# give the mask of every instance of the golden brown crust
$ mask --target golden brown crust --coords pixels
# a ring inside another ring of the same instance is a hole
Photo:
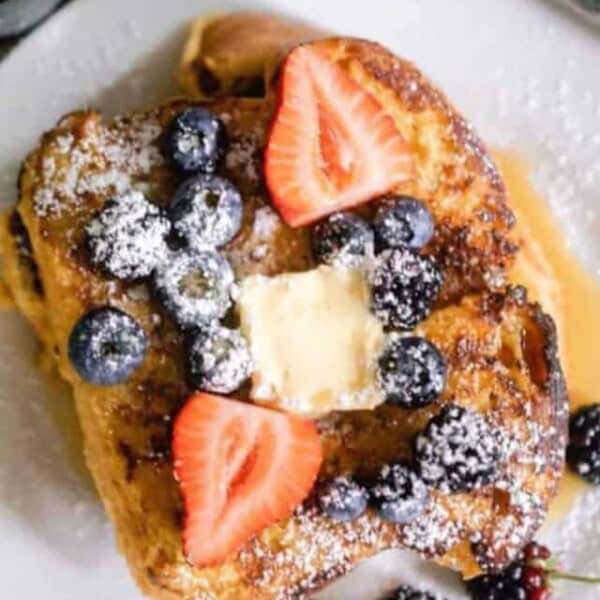
[[[86,457],[100,493],[115,524],[120,545],[142,590],[156,598],[288,598],[301,596],[349,570],[360,559],[391,546],[408,547],[473,576],[478,564],[497,569],[511,559],[539,526],[562,469],[566,400],[551,321],[526,301],[520,289],[498,294],[483,290],[510,262],[510,213],[501,179],[481,146],[456,113],[411,65],[394,58],[377,44],[353,40],[327,42],[341,64],[382,99],[416,149],[419,177],[403,190],[428,201],[440,230],[429,250],[444,264],[447,284],[446,301],[457,300],[436,312],[417,329],[440,347],[449,364],[449,383],[440,404],[411,413],[386,406],[371,412],[335,414],[319,421],[327,456],[322,476],[350,470],[369,475],[386,460],[410,456],[412,439],[442,403],[455,402],[487,414],[503,434],[505,452],[500,483],[468,494],[448,496],[435,492],[428,512],[409,526],[397,527],[382,522],[371,513],[350,524],[335,523],[320,514],[310,499],[291,520],[270,527],[222,566],[199,570],[187,565],[181,551],[181,503],[169,456],[170,422],[188,393],[181,368],[182,336],[157,305],[133,285],[107,280],[90,268],[83,248],[82,228],[95,210],[120,188],[137,187],[158,203],[166,204],[177,182],[157,150],[161,129],[186,102],[175,101],[149,113],[127,117],[105,124],[97,113],[77,113],[65,117],[28,158],[22,175],[19,213],[28,231],[44,291],[36,312],[18,298],[31,280],[18,276],[8,280],[20,308],[34,323],[46,318],[44,342],[56,348],[60,374],[72,384],[86,442]],[[269,208],[261,173],[261,154],[271,109],[270,100],[220,99],[210,106],[226,121],[231,145],[222,172],[240,187],[245,201],[244,229],[227,250],[238,275],[307,269],[311,264],[307,231],[285,227]],[[149,356],[130,382],[109,388],[98,388],[80,381],[67,360],[66,344],[73,324],[87,309],[109,302],[135,316],[149,335]],[[478,288],[479,292],[458,300],[456,295]]]

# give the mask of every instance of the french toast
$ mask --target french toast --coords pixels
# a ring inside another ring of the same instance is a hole
[[[317,420],[325,455],[321,478],[348,472],[367,478],[388,461],[411,457],[413,438],[443,405],[456,404],[484,413],[502,437],[502,467],[496,484],[450,496],[434,490],[428,510],[409,525],[390,525],[370,511],[352,523],[338,523],[320,513],[311,497],[288,519],[269,527],[221,565],[199,569],[187,563],[181,545],[183,504],[173,473],[170,440],[173,419],[190,393],[182,365],[183,335],[143,286],[108,279],[90,264],[84,237],[85,225],[112,195],[133,189],[142,191],[163,207],[170,201],[177,179],[159,151],[162,132],[173,117],[192,102],[177,99],[149,112],[121,117],[105,124],[97,112],[76,112],[63,118],[26,160],[20,178],[17,211],[3,221],[2,244],[3,275],[20,310],[30,320],[63,378],[72,385],[85,441],[86,458],[100,494],[117,530],[118,542],[142,591],[156,598],[291,598],[304,596],[351,569],[360,560],[389,547],[406,547],[472,577],[482,570],[498,570],[512,560],[540,526],[562,472],[568,400],[558,357],[556,332],[551,318],[529,301],[524,288],[505,286],[518,249],[511,231],[514,219],[500,174],[473,130],[416,68],[372,42],[339,38],[321,42],[332,59],[381,101],[414,151],[417,176],[393,191],[425,199],[436,223],[436,234],[425,251],[438,261],[445,278],[436,309],[415,331],[436,343],[448,363],[448,383],[439,403],[414,411],[384,405],[372,411],[335,412]],[[244,197],[243,229],[225,249],[238,278],[257,273],[267,275],[311,269],[314,265],[307,229],[287,227],[271,208],[262,175],[262,154],[275,101],[268,93],[265,98],[217,97],[207,106],[226,123],[230,147],[219,172],[235,183]],[[68,359],[68,338],[75,322],[89,309],[108,304],[126,311],[142,325],[149,338],[145,362],[127,382],[107,388],[82,381]],[[375,201],[357,210],[363,215],[372,212]]]
[[[278,62],[287,48],[296,43],[325,37],[327,33],[313,26],[262,13],[241,12],[226,14],[217,14],[198,18],[192,23],[176,75],[177,83],[188,97],[201,100],[210,100],[216,96],[231,95],[242,97],[263,97],[270,92],[269,81],[277,67]],[[530,298],[540,303],[553,318],[559,333],[559,343],[563,340],[563,316],[564,304],[557,275],[549,264],[543,248],[536,239],[534,234],[517,216],[514,237],[519,248],[513,266],[509,271],[509,282],[518,285],[523,285],[528,289]]]

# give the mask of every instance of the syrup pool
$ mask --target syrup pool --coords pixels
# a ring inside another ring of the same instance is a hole
[[[516,153],[511,151],[497,151],[494,155],[509,191],[517,218],[527,235],[531,235],[543,250],[543,269],[554,276],[551,286],[552,299],[559,312],[556,316],[559,331],[562,360],[570,396],[571,410],[600,400],[600,281],[591,274],[567,245],[559,223],[555,219],[547,203],[534,189],[530,181],[528,164]],[[563,477],[558,494],[551,504],[549,516],[550,520],[558,519],[569,509],[577,493],[586,488],[587,484],[580,478],[567,471]],[[526,284],[525,275],[517,270],[514,277],[515,282]]]

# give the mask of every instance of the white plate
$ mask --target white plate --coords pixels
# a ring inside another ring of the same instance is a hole
[[[243,7],[273,8],[310,19],[332,30],[376,39],[414,61],[441,85],[492,146],[507,145],[518,149],[535,165],[534,180],[561,219],[569,241],[592,269],[600,268],[600,218],[595,217],[600,198],[600,33],[545,0],[421,0],[348,2],[344,0],[276,0],[260,4],[248,2]],[[44,382],[34,367],[36,351],[30,331],[15,313],[0,313],[0,571],[4,598],[12,599],[79,600],[131,600],[140,598],[114,545],[113,535],[82,466],[76,439],[65,440],[63,423],[73,419],[68,392]],[[74,2],[25,40],[0,66],[0,200],[7,206],[15,200],[15,180],[20,162],[44,129],[50,128],[61,114],[77,107],[94,105],[110,113],[149,106],[173,92],[172,74],[190,16],[216,9],[241,8],[237,2],[189,0],[150,3],[146,0],[81,0]],[[409,568],[410,557],[393,553],[380,556],[322,595],[324,599],[375,600],[379,591],[410,575],[427,585],[439,587],[452,597],[461,597],[454,577],[444,572]],[[565,566],[582,571],[600,571],[600,493],[588,492],[565,520],[546,534],[558,550],[565,550]],[[599,590],[577,588],[578,600],[599,598]],[[556,596],[572,599],[575,588],[564,588]]]

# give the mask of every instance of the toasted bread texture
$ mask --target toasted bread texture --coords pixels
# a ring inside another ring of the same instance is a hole
[[[541,524],[563,468],[567,403],[553,322],[538,306],[529,303],[524,289],[503,287],[517,249],[511,234],[513,220],[503,182],[487,152],[466,122],[413,66],[371,42],[339,38],[321,42],[331,58],[380,99],[414,149],[418,177],[395,191],[424,199],[436,221],[436,235],[426,251],[437,258],[446,278],[439,306],[416,330],[439,346],[449,365],[448,385],[439,403],[413,412],[387,406],[368,412],[333,413],[318,421],[325,453],[321,478],[347,472],[368,476],[388,461],[411,456],[414,437],[445,403],[459,404],[485,414],[503,439],[499,481],[478,490],[451,496],[434,491],[427,512],[403,527],[384,522],[371,511],[352,523],[337,523],[320,513],[311,497],[290,519],[267,528],[221,566],[193,569],[182,553],[182,503],[169,452],[171,422],[190,393],[182,369],[183,336],[143,286],[110,280],[92,268],[85,250],[84,225],[113,194],[137,188],[161,205],[167,204],[178,181],[158,149],[163,127],[190,102],[177,100],[146,113],[130,115],[105,123],[97,112],[69,114],[45,136],[23,165],[17,210],[5,223],[1,240],[5,279],[20,310],[28,317],[57,364],[61,376],[72,385],[85,441],[86,459],[135,579],[145,593],[160,600],[210,598],[226,599],[299,598],[351,569],[360,560],[389,547],[406,547],[470,576],[504,567],[532,537]],[[263,99],[224,97],[209,102],[226,124],[231,144],[220,172],[238,186],[244,197],[243,230],[225,250],[239,278],[251,273],[271,274],[312,268],[308,230],[287,228],[270,206],[262,177],[262,151],[273,107],[272,94]],[[141,368],[126,383],[102,389],[80,380],[67,359],[67,342],[73,325],[88,309],[109,303],[137,318],[149,337],[149,351]],[[26,232],[29,260],[25,260],[19,236],[9,223],[20,223]]]

